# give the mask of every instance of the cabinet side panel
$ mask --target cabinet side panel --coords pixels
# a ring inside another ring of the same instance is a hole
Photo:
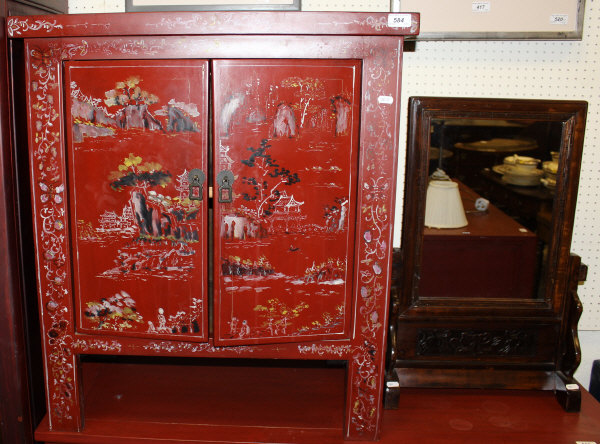
[[[44,351],[47,405],[50,427],[60,430],[78,430],[82,426],[79,401],[79,387],[76,369],[76,357],[72,349],[74,331],[68,234],[68,218],[65,195],[66,171],[63,147],[64,139],[62,113],[62,78],[60,54],[53,41],[29,42],[25,44],[28,123],[33,217],[38,277],[42,341]]]
[[[390,293],[392,244],[397,159],[398,153],[398,136],[402,49],[402,41],[385,39],[378,39],[365,49],[366,54],[363,60],[363,102],[361,110],[361,157],[359,169],[360,188],[358,202],[355,280],[356,300],[354,331],[354,346],[348,369],[348,388],[346,408],[346,439],[376,440],[380,432],[389,297]]]

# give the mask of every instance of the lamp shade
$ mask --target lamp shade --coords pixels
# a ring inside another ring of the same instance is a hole
[[[446,180],[431,180],[428,186],[426,199],[425,220],[425,226],[432,228],[460,228],[468,225],[461,199],[457,183]]]

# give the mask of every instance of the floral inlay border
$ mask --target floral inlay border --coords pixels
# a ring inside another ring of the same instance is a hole
[[[49,33],[57,29],[63,29],[63,25],[54,20],[53,21],[38,19],[31,22],[27,19],[13,18],[9,18],[7,26],[8,33],[10,37],[19,36],[28,31],[32,31],[45,30]]]
[[[48,408],[51,426],[73,427],[80,423],[79,413],[75,413],[77,406],[76,358],[73,352],[73,324],[72,313],[69,308],[71,299],[70,272],[68,257],[67,213],[65,207],[65,182],[61,141],[60,94],[60,77],[59,64],[62,59],[88,52],[84,41],[82,44],[49,44],[43,47],[27,45],[28,82],[29,86],[28,98],[31,115],[30,128],[30,152],[33,175],[32,191],[34,203],[38,256],[38,284],[43,303],[42,316],[48,385]],[[38,23],[30,26],[52,28],[53,24]],[[21,30],[26,25],[20,24]]]
[[[393,217],[390,211],[393,206],[395,147],[397,108],[387,101],[380,101],[380,97],[391,97],[396,104],[400,97],[395,97],[395,93],[399,94],[399,85],[395,84],[399,75],[401,48],[389,46],[372,47],[363,72],[363,86],[367,85],[369,93],[365,101],[362,125],[366,129],[362,142],[362,171],[364,175],[360,192],[359,223],[358,227],[360,236],[358,281],[359,289],[356,312],[357,340],[353,348],[350,374],[352,390],[350,421],[348,436],[377,436],[380,416],[384,359],[385,330],[383,326],[386,318],[389,274],[388,265]]]

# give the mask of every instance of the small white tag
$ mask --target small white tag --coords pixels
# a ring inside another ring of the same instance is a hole
[[[576,444],[598,444],[594,441],[576,441]]]
[[[491,2],[487,1],[476,1],[472,3],[472,12],[479,13],[489,13],[491,10]]]
[[[399,382],[397,381],[388,381],[386,384],[387,387],[391,388],[395,388],[399,387]]]
[[[563,25],[567,25],[568,23],[568,14],[554,14],[550,16],[550,24]]]
[[[525,228],[519,228],[519,231],[525,233],[526,233],[529,231]]]
[[[579,391],[579,385],[577,384],[566,384],[565,386],[567,390]]]
[[[381,104],[393,104],[394,100],[392,96],[379,96],[378,99],[378,103]]]
[[[388,14],[388,27],[395,28],[408,28],[412,26],[412,18],[411,14]]]

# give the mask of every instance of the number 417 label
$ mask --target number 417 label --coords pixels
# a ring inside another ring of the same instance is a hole
[[[489,13],[491,10],[491,2],[487,1],[476,1],[472,2],[472,12],[479,13]]]
[[[393,28],[408,28],[412,26],[411,14],[388,14],[388,27]]]

